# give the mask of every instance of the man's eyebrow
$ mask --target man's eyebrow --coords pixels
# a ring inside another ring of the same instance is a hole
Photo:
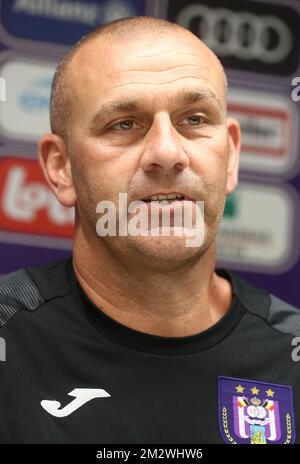
[[[187,91],[183,90],[180,94],[179,100],[186,104],[192,103],[194,102],[198,102],[204,99],[211,99],[215,101],[222,110],[222,105],[221,101],[213,91],[209,89],[210,90],[192,91]]]
[[[105,103],[101,105],[93,119],[93,123],[99,118],[104,116],[109,115],[120,112],[125,112],[136,111],[142,108],[141,101],[137,99],[131,100],[120,100],[110,101]],[[189,91],[183,90],[174,98],[181,104],[186,104],[195,103],[200,101],[204,99],[212,99],[216,103],[220,110],[222,110],[222,104],[220,100],[213,91],[209,90],[202,91]]]

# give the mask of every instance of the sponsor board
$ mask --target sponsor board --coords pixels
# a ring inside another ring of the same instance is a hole
[[[228,199],[220,229],[217,236],[217,255],[218,265],[227,266],[233,269],[258,272],[269,274],[280,273],[291,268],[299,258],[299,244],[297,240],[297,213],[296,209],[299,204],[298,193],[286,184],[279,186],[261,185],[257,183],[241,182],[237,189]]]
[[[30,0],[2,0],[0,5],[1,31],[2,41],[10,46],[21,47],[32,44],[34,40],[41,46],[55,44],[62,46],[70,46],[91,30],[107,22],[124,17],[148,14],[147,2],[143,0]]]
[[[287,2],[283,5],[268,1],[232,0],[226,4],[223,0],[204,0],[200,2],[193,0],[173,0],[169,2],[166,15],[168,19],[181,25],[190,30],[208,45],[221,58],[223,65],[227,68],[268,74],[273,77],[293,74],[299,68],[299,47],[300,5],[295,2]]]
[[[5,242],[57,248],[70,248],[73,235],[74,221],[74,209],[63,207],[56,199],[45,179],[42,171],[37,161],[6,156],[0,158],[0,241]]]
[[[276,174],[281,176],[287,172],[293,170],[293,176],[295,173],[294,166],[297,161],[298,145],[298,136],[297,131],[298,123],[298,113],[296,107],[292,101],[281,95],[268,92],[257,91],[248,89],[244,90],[232,87],[229,91],[228,98],[228,115],[236,118],[240,122],[242,133],[242,141],[240,163],[241,169],[246,171]]]
[[[50,130],[49,119],[49,104],[52,78],[57,64],[35,60],[24,60],[20,58],[11,56],[5,53],[3,59],[0,70],[0,74],[6,80],[6,88],[7,97],[5,102],[0,105],[0,132],[2,137],[10,141],[19,141],[33,143],[39,140],[42,134]]]

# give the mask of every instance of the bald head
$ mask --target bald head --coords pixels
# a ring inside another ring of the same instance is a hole
[[[211,50],[199,39],[192,33],[179,25],[160,18],[138,16],[119,19],[108,23],[95,29],[74,44],[57,67],[52,84],[50,103],[50,122],[52,132],[62,137],[67,144],[69,137],[69,129],[70,117],[72,109],[72,99],[76,99],[74,81],[80,69],[77,62],[76,71],[71,70],[75,60],[87,52],[89,46],[91,46],[108,41],[106,44],[108,48],[112,43],[122,45],[131,40],[135,40],[139,43],[142,43],[144,38],[149,35],[155,37],[173,34],[180,34],[194,41],[196,40],[211,61],[210,65],[221,75],[224,96],[227,91],[227,81],[225,73],[219,60],[212,50]]]

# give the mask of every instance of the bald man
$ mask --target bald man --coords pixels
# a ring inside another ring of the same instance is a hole
[[[53,80],[50,112],[52,132],[44,135],[39,142],[39,160],[49,184],[61,205],[75,208],[75,228],[72,258],[38,267],[22,269],[0,279],[0,335],[6,343],[6,360],[0,363],[0,443],[80,443],[189,444],[224,443],[262,444],[293,443],[300,437],[300,409],[295,407],[300,397],[297,336],[300,332],[299,311],[265,291],[251,286],[232,272],[215,268],[216,236],[227,197],[237,186],[240,142],[240,129],[236,119],[227,117],[226,106],[227,83],[224,71],[217,57],[193,33],[159,18],[137,17],[115,21],[95,30],[75,44],[58,67]],[[190,222],[176,222],[185,216]]]

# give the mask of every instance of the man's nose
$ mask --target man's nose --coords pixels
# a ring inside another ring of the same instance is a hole
[[[174,167],[180,171],[186,168],[189,164],[189,158],[183,148],[181,137],[172,124],[169,115],[165,113],[158,113],[154,119],[152,125],[144,139],[145,144],[141,160],[141,164],[143,169],[148,172],[155,170],[171,171]]]

